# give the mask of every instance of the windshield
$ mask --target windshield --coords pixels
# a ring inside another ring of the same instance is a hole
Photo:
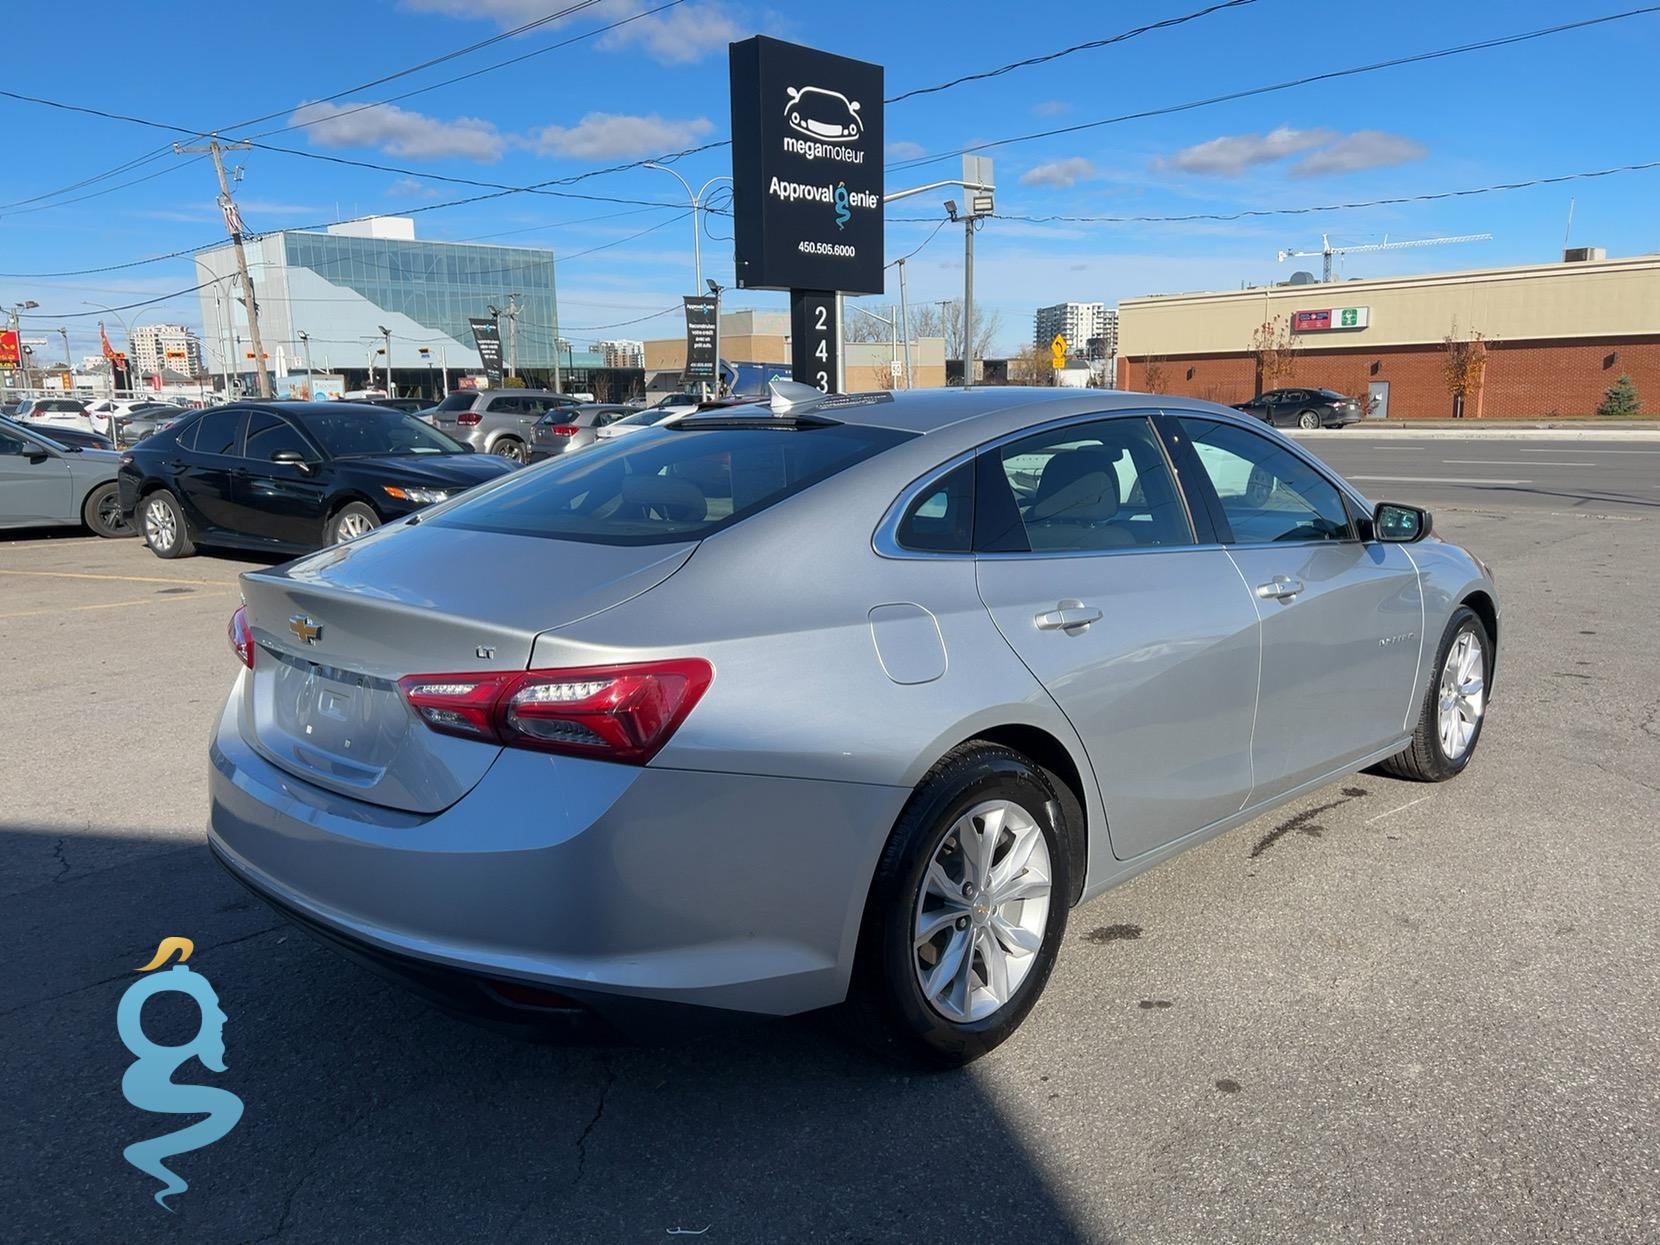
[[[342,404],[340,411],[314,411],[304,414],[300,421],[332,458],[411,454],[432,455],[466,452],[462,445],[431,426],[404,413],[384,408]]]
[[[896,430],[850,425],[797,429],[756,423],[753,427],[688,430],[665,429],[612,440],[513,479],[430,520],[441,526],[608,544],[636,545],[698,540],[758,512],[914,435]]]

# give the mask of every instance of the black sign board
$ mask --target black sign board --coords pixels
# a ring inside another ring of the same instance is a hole
[[[837,326],[837,296],[833,291],[799,290],[791,291],[792,379],[828,393],[837,392],[840,344]]]
[[[760,36],[730,46],[736,280],[740,288],[837,290],[850,293],[882,293],[884,286],[883,67]]]
[[[684,300],[686,323],[687,352],[683,378],[688,382],[714,383],[717,378],[718,331],[717,325],[718,309],[717,298],[710,296],[686,296]]]
[[[503,379],[501,348],[499,326],[493,319],[481,318],[470,318],[469,322],[486,376],[487,384],[492,387],[500,385]]]

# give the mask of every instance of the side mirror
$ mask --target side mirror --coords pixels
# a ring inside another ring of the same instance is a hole
[[[1383,502],[1376,506],[1371,521],[1373,538],[1381,542],[1392,543],[1412,543],[1422,540],[1431,533],[1433,523],[1431,513],[1423,508],[1397,503]]]
[[[36,447],[32,447],[25,451],[25,456],[28,462],[37,465],[48,460],[50,455],[46,450]]]
[[[296,467],[306,474],[310,474],[313,470],[313,466],[306,458],[302,452],[295,450],[278,450],[271,455],[271,462],[291,465]]]

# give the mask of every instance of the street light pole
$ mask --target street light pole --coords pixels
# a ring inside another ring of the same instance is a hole
[[[903,327],[902,338],[904,347],[905,385],[908,390],[914,387],[914,377],[912,365],[911,340],[909,325],[905,268],[906,258],[902,257],[897,262],[900,286],[900,317]]]
[[[315,398],[313,384],[313,372],[310,345],[310,337],[308,332],[301,330],[296,333],[302,347],[307,377],[306,387],[308,397]]]
[[[379,330],[383,337],[385,343],[386,365],[385,375],[387,394],[387,398],[396,397],[392,377],[392,363],[391,330],[386,326],[378,326]]]

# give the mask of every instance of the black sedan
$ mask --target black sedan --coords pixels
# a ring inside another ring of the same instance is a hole
[[[513,470],[511,462],[479,453],[402,412],[352,403],[284,402],[280,404],[240,403],[206,410],[153,435],[124,454],[118,478],[123,515],[141,531],[151,550],[164,559],[188,556],[200,544],[293,554],[362,536],[378,526]]]
[[[1360,421],[1362,414],[1361,403],[1353,398],[1329,389],[1286,388],[1267,391],[1246,403],[1236,404],[1235,408],[1275,426],[1292,426],[1307,430],[1325,427],[1339,427]]]

